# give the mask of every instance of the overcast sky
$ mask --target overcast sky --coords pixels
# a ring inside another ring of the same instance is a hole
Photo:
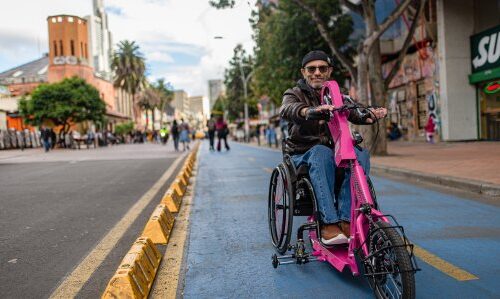
[[[238,0],[234,9],[217,10],[208,5],[208,0],[104,0],[114,44],[125,39],[133,40],[138,43],[147,60],[149,80],[162,77],[171,82],[175,89],[184,89],[191,96],[208,95],[207,79],[223,79],[223,71],[232,55],[232,51],[237,43],[242,43],[248,52],[252,51],[254,43],[251,38],[252,31],[248,21],[252,9],[255,9],[255,0]],[[48,38],[46,18],[51,15],[66,14],[83,17],[92,13],[92,0],[2,0],[2,6],[0,10],[0,72],[31,61],[48,51]],[[214,36],[222,36],[224,39],[214,39]]]

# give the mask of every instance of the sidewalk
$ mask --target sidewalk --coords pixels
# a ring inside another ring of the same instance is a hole
[[[455,188],[497,197],[500,196],[500,142],[444,142],[433,144],[418,142],[397,141],[388,143],[389,156],[381,157],[374,156],[370,159],[373,172],[380,174],[386,173]],[[262,141],[261,146],[267,146]],[[251,143],[257,147],[256,142]]]

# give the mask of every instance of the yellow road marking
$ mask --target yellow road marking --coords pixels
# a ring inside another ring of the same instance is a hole
[[[414,254],[426,263],[430,265],[444,273],[449,276],[459,281],[464,281],[480,279],[478,277],[464,270],[459,268],[424,249],[414,244]]]
[[[163,258],[157,273],[155,282],[150,293],[150,298],[178,298],[177,294],[179,285],[179,279],[183,279],[180,274],[183,261],[184,250],[189,229],[189,223],[190,210],[194,196],[194,192],[196,184],[196,175],[192,175],[191,184],[188,188],[187,192],[183,199],[182,205],[178,215],[176,217],[176,221],[170,236],[169,244],[165,250]]]
[[[263,168],[266,172],[271,173],[272,173],[273,169],[269,168]]]
[[[49,298],[73,298],[80,290],[94,272],[101,264],[110,252],[135,220],[155,196],[168,179],[172,176],[174,171],[187,154],[183,154],[175,160],[173,164],[168,168],[162,176],[127,212],[122,218],[87,256],[83,260],[63,282],[58,287]]]

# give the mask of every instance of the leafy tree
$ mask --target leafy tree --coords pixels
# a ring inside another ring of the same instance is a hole
[[[127,123],[118,124],[116,125],[115,130],[116,135],[122,136],[128,134],[132,132],[134,127],[134,123],[132,122],[125,122]]]
[[[114,54],[111,64],[112,69],[115,73],[114,86],[123,89],[132,95],[133,103],[133,108],[134,118],[138,114],[136,102],[136,96],[140,90],[146,83],[145,74],[146,68],[145,63],[145,59],[139,50],[139,46],[133,41],[123,40],[118,45],[118,49]]]
[[[149,111],[153,112],[152,113],[153,120],[153,127],[154,125],[154,109],[159,105],[160,101],[160,95],[158,91],[152,86],[148,84],[140,93],[138,96],[138,100],[137,104],[140,108],[146,112],[146,130],[149,126]]]
[[[234,50],[234,54],[229,63],[229,67],[225,71],[225,76],[224,83],[226,87],[226,92],[225,107],[228,112],[228,118],[232,121],[243,116],[245,98],[244,91],[244,84],[247,84],[249,80],[252,76],[254,59],[251,55],[247,55],[241,44],[238,44]],[[247,98],[249,110],[249,117],[254,116],[258,114],[256,105],[257,101],[253,96],[254,96],[251,86],[247,85]]]
[[[49,84],[43,84],[37,87],[33,92],[29,101],[25,98],[21,99],[19,107],[20,113],[26,120],[27,124],[40,125],[45,121],[50,121],[57,126],[62,126],[60,134],[64,135],[69,131],[71,124],[78,123],[85,121],[103,121],[105,110],[105,103],[100,99],[99,92],[95,87],[86,83],[83,79],[76,77],[71,77],[57,83]]]
[[[381,23],[376,20],[375,0],[362,0],[355,3],[348,0],[280,0],[279,6],[260,11],[258,23],[264,23],[269,22],[269,27],[257,24],[256,38],[257,44],[257,78],[262,77],[264,83],[259,85],[259,79],[256,80],[258,91],[268,93],[276,97],[277,90],[273,90],[270,84],[276,84],[280,87],[286,80],[286,74],[284,76],[260,73],[259,67],[269,65],[274,61],[290,63],[280,52],[287,44],[274,41],[295,34],[302,36],[300,29],[309,30],[312,34],[314,26],[316,29],[312,36],[308,36],[305,45],[315,45],[317,36],[322,38],[329,50],[349,73],[355,87],[358,99],[361,103],[368,104],[386,106],[386,98],[387,88],[398,70],[409,47],[418,22],[417,21],[423,10],[426,0],[403,0],[396,4],[395,9]],[[404,13],[413,21],[393,68],[385,79],[382,75],[382,62],[380,48],[380,36]],[[340,3],[352,13],[360,15],[364,21],[365,31],[357,40],[345,40],[345,30],[352,31],[349,27],[349,20],[344,11],[340,9]],[[295,26],[303,21],[296,17],[301,13],[282,15],[284,11],[289,11],[291,2],[309,15],[311,26]],[[378,138],[374,153],[383,155],[387,153],[387,147],[385,134],[381,133]],[[233,1],[211,1],[212,6],[219,8],[230,8],[234,5]],[[367,128],[364,133],[367,145],[371,146],[373,141],[371,127]],[[270,42],[273,46],[268,49],[260,47],[259,39]],[[289,26],[280,31],[280,22],[290,21]],[[276,74],[287,73],[284,69],[277,67]],[[281,14],[282,20],[274,20],[274,14]],[[380,131],[385,133],[385,123],[381,122]],[[353,56],[350,49],[356,50]],[[275,80],[282,77],[285,81]],[[296,48],[302,47],[300,42]],[[259,55],[258,51],[264,52]],[[369,89],[371,94],[369,99]]]
[[[158,78],[157,81],[152,84],[154,89],[158,92],[159,97],[156,108],[161,112],[160,117],[160,125],[163,126],[163,112],[165,111],[166,105],[172,101],[174,95],[173,91],[173,87],[169,82],[165,82],[165,78]]]
[[[213,109],[212,107],[212,112],[213,114],[222,113],[225,111],[226,111],[226,101],[227,101],[225,97],[221,96],[219,97],[218,97],[214,104]],[[218,113],[213,113],[216,112]]]

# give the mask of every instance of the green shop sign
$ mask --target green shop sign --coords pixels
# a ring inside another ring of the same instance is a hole
[[[472,68],[472,73],[480,72],[484,70],[494,69],[500,67],[500,25],[493,28],[489,29],[477,34],[470,37],[471,50]]]

